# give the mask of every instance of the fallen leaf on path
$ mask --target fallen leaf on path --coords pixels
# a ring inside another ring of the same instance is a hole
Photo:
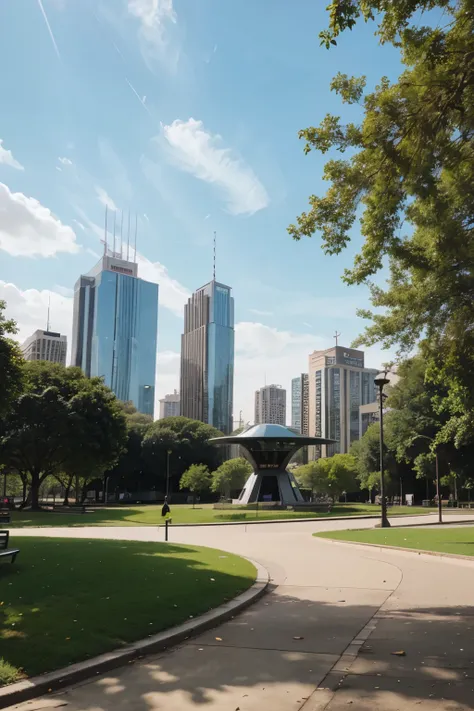
[[[220,637],[215,637],[215,640],[218,641],[222,641],[222,638]]]
[[[305,638],[301,636],[295,636],[294,635],[293,640],[298,640],[296,641],[302,640]]]
[[[398,651],[396,651],[391,653],[392,655],[397,656],[406,656],[406,652],[402,650]]]

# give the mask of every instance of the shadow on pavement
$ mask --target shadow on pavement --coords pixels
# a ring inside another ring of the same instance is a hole
[[[378,613],[375,619],[376,627],[347,671],[332,671],[340,656],[379,610],[390,591],[378,591],[371,604],[360,605],[351,600],[355,589],[305,588],[305,598],[287,594],[283,585],[247,611],[226,624],[168,652],[148,658],[60,694],[54,699],[66,701],[69,711],[121,711],[129,708],[135,711],[185,711],[202,708],[236,711],[286,711],[291,709],[340,711],[351,706],[354,711],[409,711],[413,709],[463,711],[474,708],[474,607],[416,608]],[[37,701],[26,706],[32,711],[40,706]]]

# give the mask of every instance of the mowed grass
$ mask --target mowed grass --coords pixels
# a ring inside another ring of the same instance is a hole
[[[238,522],[249,522],[259,520],[290,520],[306,518],[330,518],[335,516],[380,515],[380,506],[364,504],[340,504],[334,507],[330,514],[322,512],[275,510],[246,510],[236,507],[232,510],[214,509],[211,504],[198,505],[195,509],[190,505],[171,505],[172,523],[177,524],[187,524]],[[33,512],[27,511],[13,511],[10,527],[65,526],[119,526],[133,525],[138,526],[155,525],[163,525],[161,514],[161,506],[136,506],[97,509],[87,514],[75,513],[63,513],[48,511]],[[389,509],[389,516],[426,513],[431,509],[415,507],[398,506]]]
[[[125,644],[151,635],[203,613],[234,597],[252,585],[257,574],[254,566],[240,557],[218,550],[186,545],[115,541],[36,538],[11,538],[11,546],[21,548],[15,564],[0,561],[0,684],[10,683],[22,677],[47,672],[119,647]]]
[[[474,556],[474,527],[469,526],[443,528],[416,528],[363,530],[341,531],[327,532],[314,534],[314,536],[342,541],[349,541],[379,545],[395,546],[423,551],[429,551]]]

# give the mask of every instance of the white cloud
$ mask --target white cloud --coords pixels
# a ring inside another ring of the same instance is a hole
[[[254,392],[266,383],[274,383],[282,385],[287,391],[287,421],[290,422],[291,414],[290,390],[291,379],[308,370],[308,357],[313,350],[330,346],[322,337],[280,330],[255,322],[239,322],[235,328],[235,373],[234,396],[234,418],[238,419],[239,413],[242,409],[244,420],[253,423],[254,411]]]
[[[187,122],[177,119],[170,124],[163,127],[163,134],[171,161],[182,170],[191,174],[201,180],[214,185],[220,190],[231,214],[253,214],[269,205],[269,197],[264,187],[250,167],[229,148],[224,146],[221,136],[208,132],[201,121],[190,118]]]
[[[174,389],[179,390],[180,376],[180,353],[168,350],[162,352],[158,352],[157,357],[157,371],[155,390],[155,418],[159,418],[159,399],[163,398],[166,394],[172,393]]]
[[[67,166],[72,166],[73,164],[73,163],[69,158],[65,157],[58,157],[59,162],[64,165]]]
[[[53,290],[59,294],[60,295],[64,297],[72,298],[74,295],[74,289],[67,287],[59,285],[54,285]]]
[[[0,163],[19,170],[24,170],[24,166],[16,160],[13,156],[12,152],[3,147],[3,139],[0,139]]]
[[[129,15],[139,22],[139,30],[138,34],[143,58],[149,66],[156,60],[164,61],[171,68],[176,69],[179,59],[179,49],[172,40],[173,28],[177,22],[177,16],[173,6],[173,0],[127,0],[127,8]]]
[[[81,249],[76,240],[76,236],[71,227],[65,225],[37,200],[22,193],[12,193],[6,185],[0,183],[0,213],[2,217],[0,224],[0,248],[13,256],[50,257],[60,253],[76,253]]]
[[[32,289],[22,290],[15,285],[0,280],[0,298],[6,301],[7,307],[6,312],[7,316],[14,319],[17,323],[20,332],[14,337],[21,343],[37,329],[46,329],[47,321],[48,304],[50,303],[50,328],[68,337],[68,349],[70,349],[72,324],[72,313],[73,299],[54,291]]]
[[[99,186],[95,186],[95,190],[99,201],[101,203],[109,209],[116,212],[118,208],[113,200],[103,188]]]
[[[166,267],[158,262],[152,262],[137,252],[138,272],[138,276],[148,281],[159,283],[159,302],[161,306],[169,310],[177,316],[183,317],[184,307],[190,295],[189,290],[176,280],[170,276]]]

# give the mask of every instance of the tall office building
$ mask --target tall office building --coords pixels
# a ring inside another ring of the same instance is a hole
[[[378,371],[364,368],[364,352],[357,350],[337,346],[326,350],[313,352],[309,357],[309,435],[326,437],[337,441],[335,445],[323,445],[320,450],[315,448],[314,457],[331,456],[336,453],[347,453],[353,441],[358,440],[362,434],[359,413],[359,406],[375,402],[376,398],[374,379]]]
[[[286,390],[279,385],[272,384],[264,387],[255,392],[255,424],[275,424],[286,425]]]
[[[196,291],[190,298],[184,310],[184,331],[181,341],[181,370],[180,381],[181,415],[209,423],[227,435],[232,431],[233,413],[234,347],[234,300],[231,294],[231,288],[213,280]]]
[[[301,434],[309,436],[309,398],[308,373],[303,373],[299,376],[292,379],[291,398],[291,427],[296,430]]]
[[[28,361],[43,360],[66,365],[67,343],[67,337],[56,332],[38,329],[21,345],[21,349],[24,359]]]
[[[139,412],[154,415],[154,406],[158,307],[158,285],[138,278],[138,265],[107,253],[89,273],[80,277],[75,286],[73,315],[72,365],[79,366],[88,377],[102,377],[106,385],[111,388],[120,400],[132,402]]]
[[[160,399],[160,413],[159,417],[162,419],[167,417],[178,416],[180,415],[180,395],[175,389],[173,394],[166,394],[164,398]]]

